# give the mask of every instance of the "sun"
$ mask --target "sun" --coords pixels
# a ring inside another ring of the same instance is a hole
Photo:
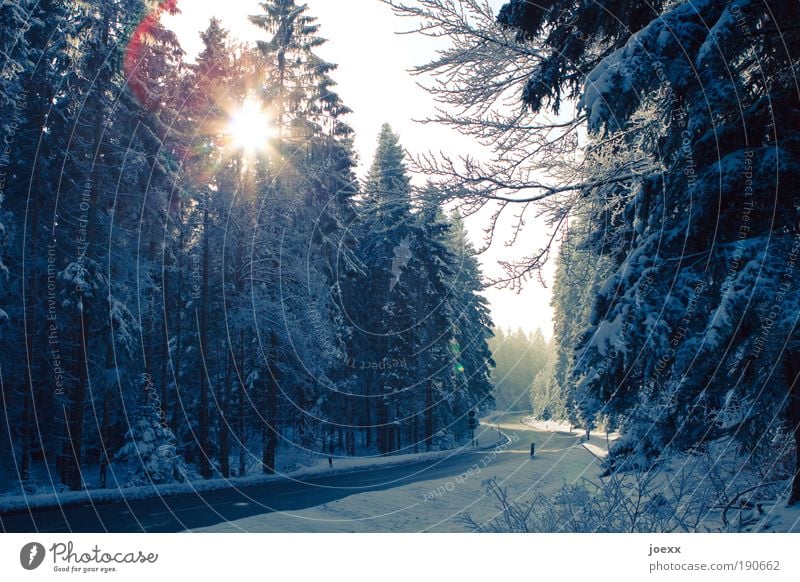
[[[251,154],[262,151],[268,147],[270,138],[274,136],[274,127],[272,118],[262,107],[257,100],[248,99],[242,103],[240,107],[231,114],[228,124],[228,133],[234,147],[246,153]]]

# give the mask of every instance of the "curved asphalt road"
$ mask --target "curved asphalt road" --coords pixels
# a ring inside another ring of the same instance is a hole
[[[309,478],[302,481],[281,481],[253,486],[157,498],[141,499],[0,514],[0,530],[7,532],[87,532],[174,532],[204,527],[276,511],[294,511],[317,506],[358,493],[391,489],[417,481],[455,477],[476,463],[476,455],[486,456],[485,450],[463,451],[442,460],[418,462],[397,467],[378,468],[359,472]],[[501,455],[528,455],[530,441],[541,442],[546,439],[549,451],[563,450],[575,444],[576,436],[565,433],[542,433],[519,424],[520,415],[507,415],[497,420],[516,444],[503,451]]]

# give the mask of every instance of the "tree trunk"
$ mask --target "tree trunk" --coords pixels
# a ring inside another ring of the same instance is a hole
[[[30,463],[30,455],[32,415],[32,394],[33,388],[31,383],[25,392],[23,403],[23,418],[22,441],[20,465],[20,477],[22,481],[26,481],[29,477]]]
[[[180,417],[182,402],[180,391],[181,386],[184,337],[182,325],[183,302],[179,300],[176,304],[175,325],[175,355],[172,361],[176,392],[172,414],[172,420],[171,424],[176,428],[180,426]],[[181,259],[184,249],[184,236],[182,230],[179,235],[178,250],[176,254],[176,290],[175,297],[182,298],[184,293],[183,262]]]
[[[155,289],[151,289],[148,294],[147,301],[151,304],[150,323],[150,327],[149,331],[146,335],[145,364],[145,371],[151,383],[151,387],[154,391],[155,373],[155,368],[156,340],[158,333],[158,318],[155,307],[157,303],[157,293]],[[148,244],[147,250],[146,261],[151,265],[155,265],[157,257],[155,241],[151,240]],[[148,398],[153,399],[149,394]]]
[[[245,388],[244,384],[245,380],[244,343],[244,331],[240,329],[240,335],[239,346],[240,350],[239,361],[239,374],[237,378],[239,382],[238,398],[239,412],[238,416],[239,426],[239,444],[238,475],[243,477],[246,472],[246,452],[245,445],[246,441],[245,396]]]
[[[47,369],[48,364],[39,364],[40,351],[31,349],[33,345],[49,345],[46,331],[50,324],[56,324],[47,318],[47,311],[40,312],[41,301],[47,284],[39,285],[41,275],[33,266],[38,261],[39,243],[39,228],[43,202],[43,192],[41,164],[36,164],[34,180],[36,195],[32,196],[30,243],[30,260],[22,260],[22,280],[24,301],[23,308],[26,312],[25,323],[25,346],[28,369],[27,381],[23,398],[23,417],[22,444],[20,464],[20,473],[22,481],[29,478],[32,430],[36,389],[40,385],[40,381],[31,371],[35,369]],[[34,117],[33,127],[42,127],[46,124],[44,114]],[[30,292],[26,294],[24,285],[30,279]],[[51,357],[53,346],[48,346],[47,357]],[[41,326],[37,325],[38,317],[41,313]]]
[[[73,388],[67,428],[68,452],[67,456],[68,462],[66,470],[66,484],[74,492],[82,489],[82,470],[81,465],[82,457],[84,420],[86,392],[86,387],[89,381],[88,371],[89,357],[87,344],[88,326],[86,321],[88,317],[84,318],[85,309],[82,294],[79,300],[78,322],[76,326],[79,336],[79,347],[78,351],[81,356],[76,363],[77,369],[77,381]]]
[[[363,429],[363,446],[366,448],[370,448],[373,442],[372,435],[372,430],[374,426],[373,419],[377,415],[373,416],[373,410],[374,404],[372,396],[371,383],[371,374],[368,374],[366,381],[366,397],[364,400],[364,413],[365,425]]]
[[[413,446],[412,452],[417,453],[419,452],[419,419],[418,414],[415,413],[413,417],[412,422],[410,442]]]
[[[223,392],[220,405],[219,425],[220,443],[220,467],[222,476],[226,478],[230,476],[230,468],[229,457],[230,453],[229,446],[228,419],[228,411],[231,388],[231,377],[233,372],[230,353],[229,351],[227,361],[226,377],[223,383]]]
[[[209,454],[209,416],[208,409],[209,393],[207,364],[208,332],[208,290],[209,268],[209,216],[208,207],[211,198],[206,192],[203,214],[203,257],[201,287],[201,305],[198,317],[199,327],[198,333],[199,349],[199,391],[200,401],[199,424],[200,473],[203,478],[209,479],[211,475],[211,470]]]
[[[83,289],[77,289],[79,307],[74,328],[78,334],[76,373],[77,381],[73,389],[67,427],[68,450],[66,471],[67,485],[72,490],[80,490],[83,484],[81,463],[82,459],[84,421],[86,396],[90,391],[89,386],[90,378],[89,367],[90,361],[89,342],[94,333],[92,305],[86,306]],[[93,98],[95,107],[93,111],[92,164],[89,174],[89,201],[86,216],[86,245],[83,251],[83,258],[88,261],[96,259],[94,252],[97,227],[95,217],[98,211],[99,195],[98,179],[99,175],[98,165],[101,157],[103,130],[106,118],[106,109],[103,101],[105,97],[102,92],[109,82],[107,68],[103,66],[106,58],[105,49],[109,48],[109,37],[110,19],[108,11],[104,9],[102,27],[99,32],[99,42],[98,53],[93,54],[95,72],[97,76]],[[110,342],[111,338],[107,336],[106,341]]]
[[[107,488],[107,468],[110,461],[108,457],[109,439],[110,409],[110,388],[107,387],[104,392],[103,400],[102,419],[100,434],[101,455],[100,459],[99,478],[99,484],[100,488]]]
[[[355,456],[355,438],[354,427],[355,423],[353,417],[353,406],[352,397],[346,396],[346,421],[347,427],[345,430],[345,439],[344,446],[347,456]]]
[[[788,502],[790,506],[800,502],[800,352],[788,352],[785,364],[787,379],[787,383],[789,386],[789,409],[788,417],[792,428],[795,445],[795,464],[790,496]]]
[[[169,392],[168,388],[169,382],[168,359],[169,359],[168,330],[169,332],[166,313],[164,317],[160,359],[161,357],[160,376],[161,385],[160,406],[160,419],[165,425],[169,426],[168,420],[169,398]],[[164,299],[166,304],[167,298],[167,282],[165,273],[164,280]]]
[[[268,367],[269,378],[264,382],[265,390],[266,416],[263,429],[263,452],[262,459],[263,471],[267,474],[274,474],[278,434],[277,428],[277,393],[278,389],[277,352],[277,338],[274,331],[271,335],[270,365]]]
[[[385,402],[383,402],[383,398],[376,398],[376,443],[379,454],[386,454],[388,449],[387,442],[387,421],[388,417]]]
[[[429,379],[426,383],[425,396],[425,443],[426,451],[430,451],[433,443],[434,422],[433,409],[433,396],[432,383]]]

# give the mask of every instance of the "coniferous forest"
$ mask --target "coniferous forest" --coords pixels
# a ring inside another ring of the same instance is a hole
[[[383,127],[369,176],[362,186],[356,181],[347,106],[337,96],[332,75],[337,67],[314,54],[321,41],[314,18],[292,0],[265,1],[262,13],[249,17],[265,34],[256,47],[238,46],[216,19],[209,22],[196,63],[186,64],[176,37],[159,20],[177,4],[103,0],[95,2],[23,2],[3,5],[3,53],[14,57],[3,68],[3,281],[2,294],[3,474],[23,487],[34,478],[31,468],[45,464],[55,484],[78,490],[91,484],[162,482],[285,470],[315,453],[336,454],[414,452],[446,447],[466,438],[466,411],[491,409],[490,357],[486,344],[491,328],[478,266],[459,219],[413,195],[402,147],[389,125]],[[249,125],[263,121],[265,133],[250,141]]]
[[[200,34],[201,51],[190,59],[166,21],[193,7],[178,0],[8,0],[0,6],[0,385],[0,499],[290,474],[319,465],[332,470],[356,461],[394,457],[433,464],[401,479],[434,481],[424,500],[445,503],[451,490],[435,484],[451,466],[456,488],[475,487],[471,500],[440,511],[463,529],[482,531],[731,531],[738,510],[738,531],[788,527],[783,511],[800,501],[800,117],[800,3],[779,0],[603,1],[375,0],[400,19],[412,36],[433,38],[442,47],[413,71],[437,106],[423,123],[441,125],[483,149],[475,156],[446,151],[408,152],[387,115],[361,176],[348,106],[337,92],[337,65],[320,57],[324,28],[309,6],[294,0],[263,0],[241,17],[259,29],[259,41],[243,42],[215,17]],[[496,327],[486,289],[520,290],[543,283],[552,287],[553,334]],[[496,455],[467,480],[458,453],[497,444]],[[481,253],[503,245],[523,251],[484,274]],[[554,469],[534,478],[518,467],[547,460],[550,451]],[[411,520],[380,526],[398,532],[423,528]],[[282,530],[286,525],[261,522],[255,529]]]

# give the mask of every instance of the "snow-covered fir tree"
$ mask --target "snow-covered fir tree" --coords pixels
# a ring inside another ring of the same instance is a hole
[[[763,435],[785,430],[798,436],[797,383],[793,369],[797,281],[790,269],[796,249],[798,201],[786,185],[796,180],[800,165],[795,144],[798,135],[789,104],[796,96],[784,81],[796,65],[800,34],[781,30],[780,24],[798,19],[798,7],[790,2],[727,2],[710,0],[698,3],[613,3],[604,6],[556,2],[543,6],[512,0],[500,12],[500,22],[551,51],[533,69],[522,98],[535,110],[558,107],[564,97],[577,97],[591,133],[582,197],[595,203],[594,238],[588,249],[610,260],[610,274],[598,291],[588,329],[576,352],[573,374],[582,398],[581,413],[588,422],[607,408],[621,414],[626,435],[615,448],[618,458],[633,452],[636,462],[646,462],[669,451],[702,447],[718,439],[733,438],[750,454],[772,454]],[[791,501],[800,497],[800,479],[796,478]],[[612,230],[614,244],[603,244]]]

